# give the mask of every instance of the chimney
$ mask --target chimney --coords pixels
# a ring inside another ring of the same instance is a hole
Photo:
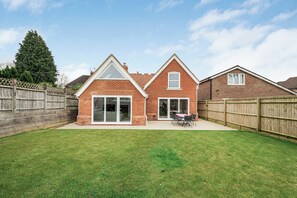
[[[123,63],[123,67],[128,73],[128,67],[126,63]]]

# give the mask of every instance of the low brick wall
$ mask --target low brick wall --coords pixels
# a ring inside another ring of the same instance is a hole
[[[54,127],[76,121],[77,114],[77,110],[52,110],[48,111],[42,111],[18,113],[8,113],[0,114],[0,137],[10,135],[27,131],[32,130],[47,128]]]

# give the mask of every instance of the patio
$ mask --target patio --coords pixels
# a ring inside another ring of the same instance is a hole
[[[79,125],[75,123],[71,123],[63,126],[58,129],[139,129],[160,130],[236,130],[222,125],[221,125],[211,122],[204,120],[200,119],[191,127],[187,126],[185,127],[178,125],[173,125],[171,121],[148,121],[147,126],[114,126],[94,125]]]

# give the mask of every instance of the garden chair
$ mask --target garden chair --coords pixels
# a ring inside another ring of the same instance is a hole
[[[173,117],[171,122],[173,125],[178,124],[178,116],[175,114],[173,114]]]
[[[185,116],[183,122],[183,126],[185,127],[187,125],[192,127],[192,116]]]

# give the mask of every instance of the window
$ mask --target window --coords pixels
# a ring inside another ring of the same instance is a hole
[[[124,75],[119,71],[113,63],[111,63],[107,69],[101,74],[99,78],[102,79],[125,79]]]
[[[131,123],[132,107],[131,100],[131,96],[93,96],[93,123],[123,123],[127,123],[127,124]]]
[[[168,75],[168,89],[180,89],[180,73],[178,72],[169,72]]]
[[[228,76],[228,85],[245,85],[245,74],[241,73],[229,73]]]
[[[185,114],[189,114],[189,98],[159,98],[158,101],[159,106],[158,115],[158,119],[161,120],[168,120],[172,119],[174,114],[180,113]]]

